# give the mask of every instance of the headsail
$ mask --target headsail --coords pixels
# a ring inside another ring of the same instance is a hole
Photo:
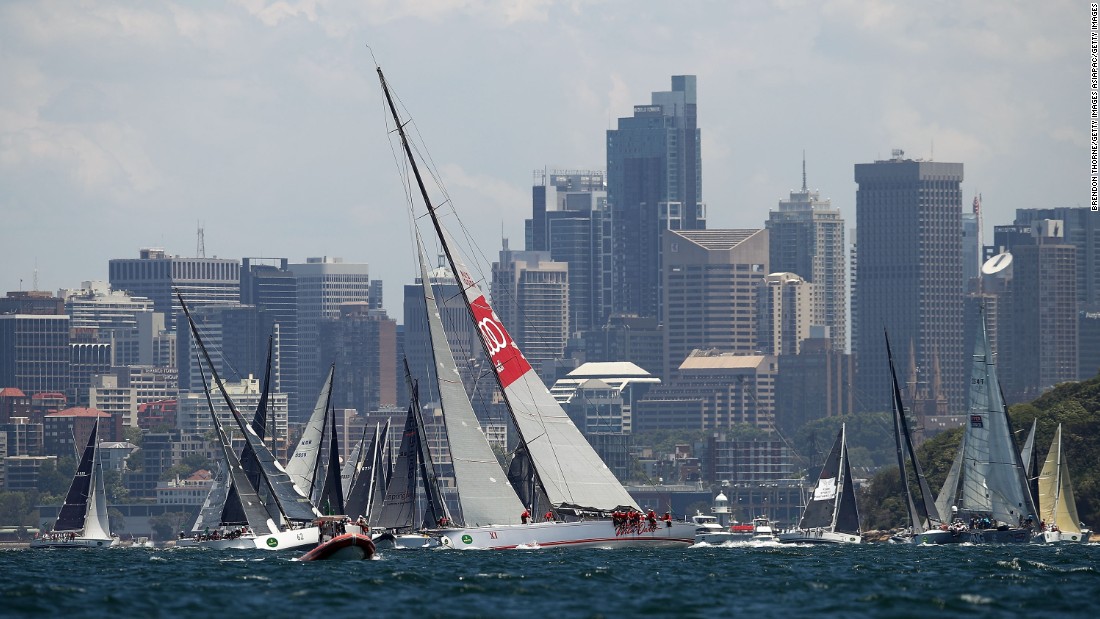
[[[110,538],[110,527],[108,519],[108,513],[104,480],[98,437],[94,448],[91,490],[92,494],[89,498],[87,512],[84,524],[84,537],[95,539],[105,539]],[[96,426],[100,423],[101,418],[97,417]]]
[[[1039,502],[1039,479],[1040,470],[1038,458],[1038,453],[1035,447],[1035,439],[1037,428],[1037,419],[1033,419],[1032,425],[1027,438],[1021,451],[1021,462],[1023,463],[1025,475],[1028,483],[1028,487],[1037,506],[1041,509]]]
[[[227,503],[229,486],[227,482],[227,474],[225,462],[219,461],[219,465],[210,488],[198,515],[191,529],[192,534],[202,533],[206,527],[217,526],[223,522],[222,518],[223,508]]]
[[[438,389],[449,444],[459,500],[462,523],[468,526],[491,524],[517,524],[523,507],[507,479],[481,428],[463,384],[445,332],[428,273],[420,236],[416,234],[418,253],[427,318],[435,363]]]
[[[463,299],[475,325],[483,348],[491,364],[518,433],[528,450],[542,487],[552,505],[606,511],[622,507],[637,507],[636,503],[580,432],[528,363],[471,275],[456,245],[445,231],[431,202],[382,71],[378,67],[377,72],[387,102],[423,200],[453,272],[461,287]]]
[[[377,425],[370,441],[361,452],[359,470],[347,494],[345,505],[345,513],[352,518],[369,515],[369,505],[375,479],[375,464],[380,461],[378,454],[382,447],[380,435],[380,429]]]
[[[1056,525],[1063,533],[1081,533],[1081,529],[1067,463],[1062,448],[1062,426],[1059,424],[1051,447],[1039,478],[1040,515],[1047,525]]]

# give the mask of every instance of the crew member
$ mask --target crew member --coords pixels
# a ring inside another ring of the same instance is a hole
[[[525,509],[524,510],[521,515],[521,523],[523,524],[527,524],[529,520],[530,516],[529,510]]]
[[[554,515],[552,511],[553,510],[549,510],[545,513],[544,517],[544,521],[550,522],[554,521]]]

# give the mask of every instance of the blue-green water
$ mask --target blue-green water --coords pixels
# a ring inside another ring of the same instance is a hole
[[[384,551],[373,561],[302,563],[290,560],[296,555],[188,550],[113,549],[105,551],[0,550],[0,615],[48,617],[364,617],[368,616],[463,617],[623,617],[634,619],[662,616],[749,617],[913,617],[1088,616],[1100,601],[1100,545],[915,547],[871,543],[863,546],[584,550],[480,551]]]

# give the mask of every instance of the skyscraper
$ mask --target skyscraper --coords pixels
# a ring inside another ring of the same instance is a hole
[[[382,407],[396,406],[396,322],[388,317],[384,309],[370,309],[368,302],[342,303],[338,318],[326,319],[321,323],[320,336],[322,357],[336,363],[331,406],[339,409],[353,408],[365,415]]]
[[[857,402],[864,410],[887,411],[891,406],[891,382],[883,334],[885,328],[898,351],[913,347],[918,381],[931,382],[931,372],[938,365],[949,410],[956,411],[965,406],[965,354],[963,344],[961,234],[963,164],[906,159],[902,151],[895,150],[891,159],[855,165],[857,216],[858,271],[855,305],[858,314],[857,353]],[[911,368],[899,367],[899,373],[906,374]]]
[[[756,300],[758,286],[768,272],[768,231],[759,229],[731,230],[666,231],[664,237],[665,264],[662,276],[666,312],[664,328],[665,358],[662,379],[669,380],[695,349],[716,349],[722,353],[753,354],[757,349]]]
[[[67,393],[70,385],[70,318],[66,315],[44,315],[6,314],[0,316],[0,384],[6,387],[14,387],[32,396],[39,393]]]
[[[310,413],[307,409],[311,404],[303,404],[299,394],[297,280],[288,267],[288,260],[284,258],[247,258],[242,258],[240,302],[245,305],[252,305],[271,316],[279,328],[279,348],[281,391],[287,394],[289,410],[296,421]]]
[[[568,263],[570,334],[591,331],[604,326],[604,281],[610,281],[611,261],[610,220],[607,213],[605,176],[603,171],[536,170],[532,194],[532,218],[526,221],[526,249],[530,251],[548,251],[552,261]]]
[[[696,77],[691,75],[672,76],[672,91],[653,92],[651,104],[634,106],[634,116],[619,118],[617,128],[607,132],[607,164],[608,202],[612,223],[612,274],[608,299],[611,305],[603,311],[660,317],[661,230],[700,230],[706,228],[706,212],[702,198],[700,134],[697,124]]]
[[[542,375],[544,363],[562,358],[569,335],[569,296],[570,288],[568,264],[551,261],[548,252],[519,251],[509,250],[506,239],[498,260],[493,266],[492,295],[494,308],[530,364]]]
[[[777,355],[799,354],[802,341],[811,337],[811,327],[816,326],[819,331],[828,331],[821,325],[816,285],[808,282],[795,273],[773,273],[766,276],[758,285],[757,310],[758,347],[764,354]]]
[[[833,349],[843,352],[847,345],[847,288],[844,223],[839,210],[831,207],[830,199],[820,199],[820,192],[808,190],[806,183],[805,160],[803,160],[802,190],[790,192],[790,200],[780,200],[778,211],[771,211],[766,225],[769,235],[769,267],[772,272],[794,273],[816,286],[817,320],[829,328]]]
[[[1093,311],[1100,311],[1100,216],[1087,207],[1062,207],[1045,209],[1017,209],[1015,224],[1029,226],[1040,220],[1056,220],[1062,222],[1062,242],[1074,247],[1076,251],[1076,285],[1078,308]]]
[[[185,258],[177,256],[168,256],[163,249],[141,248],[138,259],[113,259],[109,261],[109,281],[111,289],[151,299],[154,311],[165,315],[168,330],[175,330],[181,310],[174,291],[178,289],[189,306],[235,304],[240,302],[240,262],[234,259],[202,258]]]
[[[1039,220],[1033,222],[1034,244],[1013,246],[1011,294],[1012,311],[1009,337],[1012,343],[1007,352],[1011,354],[1011,373],[1005,382],[1006,395],[1010,402],[1029,401],[1057,383],[1076,380],[1078,375],[1077,314],[1078,280],[1076,266],[1078,248],[1064,241],[1062,220]]]
[[[319,343],[320,324],[323,320],[340,317],[339,307],[342,303],[370,301],[369,294],[371,285],[367,264],[345,263],[340,257],[309,257],[305,264],[291,264],[287,267],[295,276],[297,284],[298,314],[298,361],[300,401],[306,403],[314,402],[333,359],[322,359]],[[300,406],[299,410],[292,413],[294,422],[304,421],[310,413],[309,406]]]

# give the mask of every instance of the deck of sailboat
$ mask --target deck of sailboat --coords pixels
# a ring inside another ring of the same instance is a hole
[[[438,530],[443,546],[451,548],[492,550],[561,547],[583,548],[666,547],[685,547],[694,543],[695,524],[687,522],[673,522],[671,527],[659,522],[656,527],[644,528],[640,531],[615,526],[611,520],[599,519],[568,522],[539,522],[511,525],[494,525],[472,528],[451,528]]]

